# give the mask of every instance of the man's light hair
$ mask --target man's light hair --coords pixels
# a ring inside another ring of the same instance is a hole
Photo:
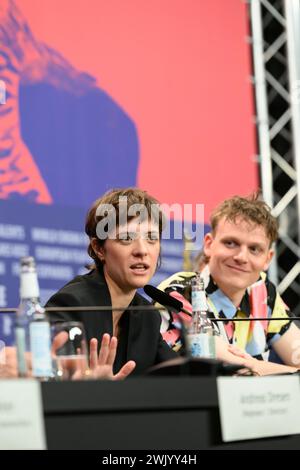
[[[212,230],[214,234],[221,219],[235,223],[237,219],[240,219],[250,223],[264,228],[267,236],[270,241],[270,245],[278,239],[278,224],[276,219],[271,213],[271,208],[260,198],[259,193],[254,193],[247,197],[235,196],[225,200],[214,209],[210,218]]]

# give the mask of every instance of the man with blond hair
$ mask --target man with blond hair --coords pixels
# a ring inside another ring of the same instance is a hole
[[[211,231],[204,236],[202,266],[201,271],[205,281],[208,304],[212,315],[216,318],[223,318],[229,320],[218,324],[221,335],[228,344],[238,348],[256,359],[268,359],[270,350],[275,351],[285,365],[300,368],[300,329],[290,319],[292,315],[266,274],[274,253],[273,245],[278,236],[278,225],[267,204],[255,194],[249,197],[235,196],[222,202],[211,214]],[[189,282],[195,273],[178,273],[162,283],[159,287],[170,293],[176,291],[184,295],[186,300],[190,302]],[[176,321],[173,315],[169,318],[163,318],[163,337],[175,350],[180,348],[180,336],[174,325]],[[242,318],[267,318],[267,320],[243,321],[233,321]],[[274,317],[280,320],[273,321]]]

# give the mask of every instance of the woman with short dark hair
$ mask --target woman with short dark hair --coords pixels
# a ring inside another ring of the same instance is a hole
[[[83,322],[90,346],[91,367],[95,368],[97,364],[112,366],[111,374],[106,368],[104,375],[113,378],[122,378],[131,373],[142,374],[150,367],[163,361],[176,357],[175,353],[170,349],[160,335],[160,316],[158,312],[146,310],[144,306],[151,305],[136,290],[148,283],[155,271],[159,260],[160,250],[160,242],[163,220],[158,201],[144,191],[134,188],[127,188],[110,191],[94,203],[88,213],[86,223],[86,232],[89,237],[88,252],[95,262],[87,274],[75,277],[48,301],[47,307],[60,306],[99,306],[116,307],[105,311],[52,313],[50,317],[52,322],[77,320]],[[96,354],[101,340],[102,346],[98,359]],[[130,310],[130,306],[141,307],[136,310]]]

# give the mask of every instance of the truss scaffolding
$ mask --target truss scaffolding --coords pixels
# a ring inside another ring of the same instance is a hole
[[[258,148],[262,190],[265,201],[273,208],[274,215],[278,218],[280,238],[277,244],[275,259],[270,269],[270,277],[278,285],[279,291],[288,305],[295,314],[300,315],[300,245],[299,228],[300,216],[298,199],[300,179],[300,0],[248,0],[251,26],[251,38],[254,76],[253,81],[255,92]]]

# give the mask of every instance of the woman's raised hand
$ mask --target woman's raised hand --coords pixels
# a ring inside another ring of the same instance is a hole
[[[96,338],[92,338],[90,342],[90,364],[91,378],[102,379],[121,380],[125,378],[134,370],[136,363],[132,360],[127,362],[120,370],[117,374],[113,374],[113,365],[115,360],[118,342],[117,338],[106,333],[102,338],[99,354],[97,353],[98,341]]]

